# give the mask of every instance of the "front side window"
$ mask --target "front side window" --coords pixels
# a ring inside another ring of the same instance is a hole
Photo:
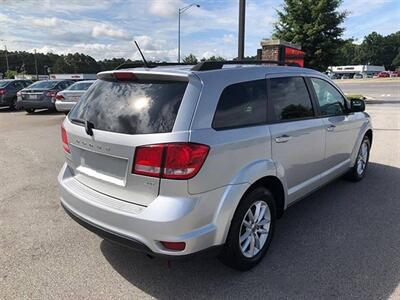
[[[332,85],[325,81],[321,79],[315,78],[310,78],[315,91],[319,105],[320,109],[320,113],[325,116],[332,115],[340,115],[344,113],[345,109],[345,101],[343,97]]]
[[[264,80],[258,80],[239,83],[231,85],[225,88],[222,93],[219,100],[215,114],[212,126],[215,129],[225,129],[250,126],[265,123],[267,120],[267,106],[266,81]]]
[[[304,79],[301,77],[281,77],[279,78],[274,78],[270,79],[269,90],[269,100],[271,111],[271,119],[274,121],[280,121],[300,119],[308,118],[314,116],[312,104]]]

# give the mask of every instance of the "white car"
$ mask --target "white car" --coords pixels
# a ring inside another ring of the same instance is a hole
[[[66,89],[57,93],[56,98],[55,106],[57,111],[68,113],[72,108],[80,99],[81,97],[86,91],[95,81],[96,80],[88,80],[86,81],[80,81],[73,84]]]

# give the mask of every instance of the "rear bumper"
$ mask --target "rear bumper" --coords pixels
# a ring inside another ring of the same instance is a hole
[[[55,106],[57,111],[63,112],[67,112],[71,110],[76,103],[77,102],[73,102],[57,101],[56,99]]]
[[[94,233],[100,237],[107,240],[129,248],[133,250],[145,253],[151,256],[159,257],[167,259],[177,259],[188,258],[196,255],[200,255],[215,256],[221,251],[222,245],[217,246],[213,246],[198,252],[191,254],[184,255],[178,256],[174,255],[174,256],[156,253],[142,243],[136,240],[132,239],[128,237],[121,236],[117,233],[106,230],[88,222],[89,221],[84,220],[77,216],[61,203],[62,206],[68,215],[76,222],[88,230]]]
[[[177,198],[158,196],[149,206],[145,207],[119,200],[92,190],[75,179],[70,168],[65,163],[58,177],[61,204],[71,217],[86,228],[105,238],[155,256],[170,257],[182,257],[201,252],[218,249],[224,242],[217,234],[217,227],[213,222],[214,216],[204,212],[202,205],[198,203],[202,196],[208,199],[203,199],[205,203],[214,201],[218,208],[218,199],[213,199],[209,196],[215,197],[215,191],[208,195],[198,195],[193,197]],[[186,248],[182,251],[167,250],[159,241],[186,242]]]
[[[53,109],[55,108],[55,105],[52,99],[53,98],[46,98],[42,100],[21,100],[17,102],[17,108],[20,109],[40,109],[44,108]]]

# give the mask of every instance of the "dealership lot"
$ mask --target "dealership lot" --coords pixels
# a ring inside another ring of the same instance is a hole
[[[170,267],[165,260],[149,259],[143,255],[102,240],[78,225],[67,216],[59,205],[56,176],[63,163],[63,152],[60,140],[60,124],[65,115],[43,111],[30,115],[23,112],[14,112],[0,108],[0,299],[87,298],[97,299],[150,297],[161,298],[231,298],[235,297],[276,298],[400,298],[400,221],[400,106],[370,105],[366,109],[372,115],[375,130],[368,174],[362,182],[355,184],[342,180],[338,180],[290,208],[278,223],[276,235],[268,254],[259,266],[247,273],[240,273],[229,269],[213,258],[196,258],[191,260],[171,262]]]

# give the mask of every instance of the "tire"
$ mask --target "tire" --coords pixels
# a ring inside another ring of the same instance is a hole
[[[351,181],[356,182],[357,182],[363,179],[366,173],[367,168],[368,166],[370,150],[371,144],[369,138],[365,135],[361,144],[358,152],[355,164],[346,175],[345,178]]]
[[[31,108],[27,109],[24,110],[29,114],[34,113],[35,109]]]
[[[276,216],[276,206],[272,194],[266,189],[262,187],[258,187],[246,194],[237,208],[231,223],[226,242],[218,257],[224,264],[237,270],[244,271],[249,270],[257,265],[262,259],[266,253],[270,245],[275,228]],[[265,209],[263,218],[259,219],[260,223],[251,226],[249,211],[250,209],[255,216],[258,204],[262,207],[258,210],[261,212]],[[257,248],[257,244],[255,236],[257,236],[260,249]],[[243,242],[239,239],[242,238]]]

